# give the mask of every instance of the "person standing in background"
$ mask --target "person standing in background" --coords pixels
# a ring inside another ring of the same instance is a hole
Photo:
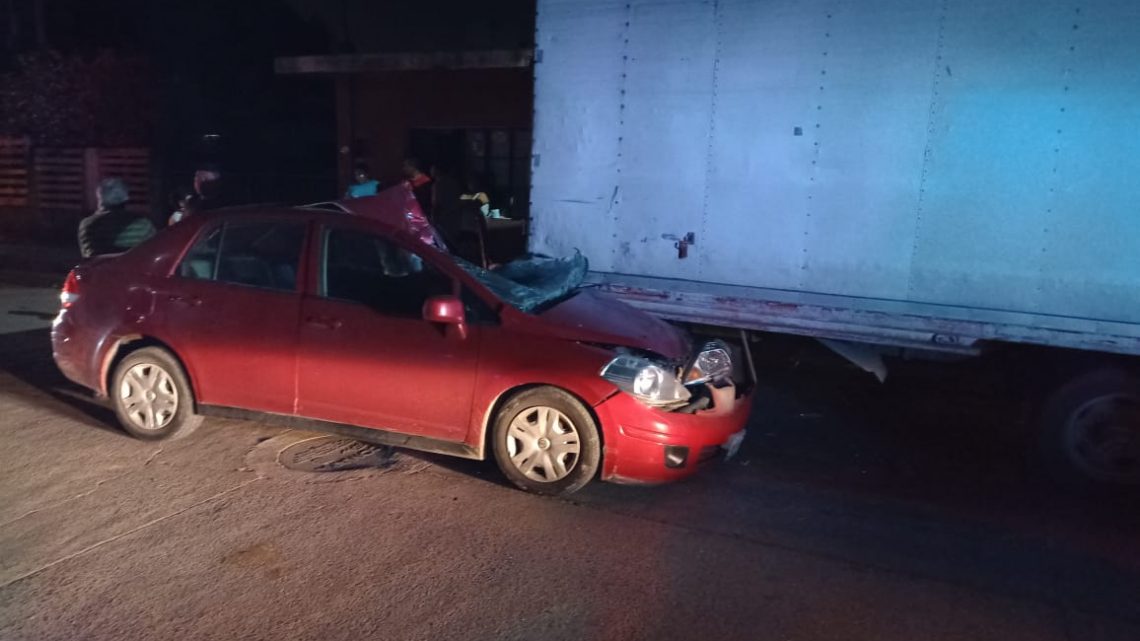
[[[419,159],[409,157],[404,160],[402,171],[406,182],[412,190],[424,213],[430,221],[432,215],[432,195],[431,178],[421,170]]]
[[[357,162],[354,173],[354,183],[348,187],[345,198],[358,198],[362,197],[373,196],[378,194],[379,182],[371,177],[367,163],[361,162]]]
[[[219,170],[212,168],[203,168],[195,172],[194,181],[195,197],[190,200],[190,207],[193,212],[206,211],[219,208],[225,206],[222,189],[222,176]]]
[[[144,216],[127,212],[126,205],[129,199],[129,192],[124,182],[117,178],[106,178],[99,183],[96,190],[97,209],[95,213],[85,218],[80,222],[78,230],[78,241],[81,254],[84,258],[105,254],[121,253],[141,243],[156,233],[154,224]]]
[[[458,206],[463,190],[461,183],[457,180],[449,167],[441,163],[437,163],[432,166],[431,173],[431,193],[432,209],[435,219],[447,214]]]
[[[178,192],[175,209],[167,221],[167,226],[170,226],[178,222],[187,216],[191,201],[192,201],[196,194],[191,190],[185,189]]]
[[[197,212],[212,210],[224,206],[221,190],[221,175],[218,170],[211,168],[203,168],[195,172],[193,183],[194,193],[181,201],[179,210],[173,213],[168,221],[168,225],[172,225]]]

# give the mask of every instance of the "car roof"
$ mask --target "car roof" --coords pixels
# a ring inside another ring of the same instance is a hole
[[[358,229],[390,237],[409,246],[417,246],[422,242],[407,229],[391,225],[388,221],[359,215],[355,213],[324,209],[313,208],[309,205],[295,206],[275,204],[261,204],[257,205],[242,205],[199,212],[186,221],[196,221],[195,229],[201,229],[215,221],[274,218],[286,219],[293,218],[325,224],[349,225]]]
[[[252,219],[270,217],[286,219],[295,218],[324,223],[342,223],[347,222],[352,225],[385,233],[403,236],[408,235],[405,231],[384,221],[354,214],[350,212],[314,207],[309,205],[303,206],[271,205],[248,205],[223,208],[197,213],[188,220],[198,219],[200,226],[209,225],[212,221]]]

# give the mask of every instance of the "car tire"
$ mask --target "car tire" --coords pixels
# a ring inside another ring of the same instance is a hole
[[[519,393],[504,404],[496,415],[492,435],[492,446],[497,464],[507,478],[518,487],[537,494],[563,496],[576,492],[592,480],[597,472],[601,457],[601,443],[597,423],[586,407],[572,395],[558,388],[540,387]]]
[[[187,377],[178,361],[166,350],[155,347],[145,347],[132,352],[122,359],[115,368],[108,387],[108,395],[120,425],[134,437],[145,440],[156,440],[180,437],[190,433],[200,425],[203,418],[195,413],[195,400]]]
[[[1043,405],[1040,417],[1040,444],[1044,460],[1052,477],[1070,487],[1090,489],[1140,485],[1140,462],[1135,453],[1140,441],[1140,379],[1120,369],[1099,369],[1080,375],[1060,387]]]

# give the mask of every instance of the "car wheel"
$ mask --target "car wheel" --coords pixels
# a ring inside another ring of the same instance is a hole
[[[176,359],[167,351],[159,348],[149,347],[134,351],[120,361],[113,372],[108,391],[117,418],[126,431],[140,439],[155,440],[182,436],[191,432],[202,422],[202,417],[194,414],[194,398],[186,376]]]
[[[1120,370],[1106,369],[1089,372],[1062,386],[1044,405],[1041,416],[1041,443],[1044,456],[1055,478],[1071,485],[1140,485],[1140,380]]]
[[[581,489],[595,476],[600,461],[601,445],[596,423],[587,409],[569,393],[555,388],[536,388],[521,393],[509,400],[497,414],[492,435],[495,458],[501,470],[516,486],[531,492],[547,495],[566,495]]]

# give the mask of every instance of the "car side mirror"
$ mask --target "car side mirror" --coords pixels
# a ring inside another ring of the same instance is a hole
[[[459,297],[451,295],[430,296],[423,305],[423,317],[427,322],[455,326],[461,338],[467,338],[467,328],[465,308]]]

